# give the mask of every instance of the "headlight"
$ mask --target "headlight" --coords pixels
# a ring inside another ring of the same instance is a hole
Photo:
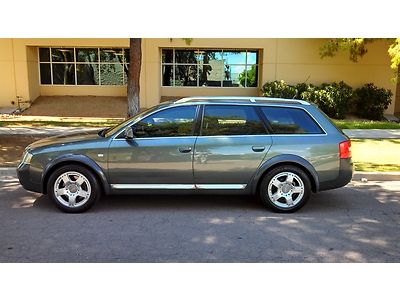
[[[30,164],[31,160],[33,155],[27,151],[25,151],[22,158],[21,163],[22,164]]]

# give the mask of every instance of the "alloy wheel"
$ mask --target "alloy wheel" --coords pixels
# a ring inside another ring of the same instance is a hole
[[[274,176],[270,181],[268,185],[268,195],[274,205],[280,208],[290,208],[296,206],[300,202],[304,195],[304,184],[302,180],[299,176],[294,173],[290,172],[281,172]]]
[[[89,199],[91,195],[91,186],[89,180],[83,174],[73,171],[69,171],[71,172],[66,172],[57,177],[54,186],[54,194],[58,202],[64,206],[74,208],[80,207],[84,205]]]

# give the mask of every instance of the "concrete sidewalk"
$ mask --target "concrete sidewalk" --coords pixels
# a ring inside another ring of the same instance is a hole
[[[351,138],[359,138],[378,139],[400,139],[400,129],[348,129],[344,129],[343,132]]]

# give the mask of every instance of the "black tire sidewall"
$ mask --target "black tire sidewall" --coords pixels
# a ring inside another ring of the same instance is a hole
[[[275,168],[268,172],[264,177],[260,185],[259,192],[259,196],[263,203],[277,212],[284,213],[291,213],[296,211],[303,207],[310,197],[311,195],[311,184],[310,179],[306,173],[301,169],[297,167],[288,165],[284,165]],[[304,194],[301,200],[295,205],[289,208],[282,208],[275,205],[268,195],[268,187],[269,183],[275,175],[282,172],[290,172],[295,174],[299,176],[303,182],[304,186]]]
[[[60,209],[65,212],[70,213],[78,213],[83,212],[89,209],[99,198],[101,193],[99,189],[99,184],[97,179],[91,171],[86,168],[79,165],[75,165],[71,164],[72,165],[65,165],[57,169],[50,175],[47,186],[47,192],[48,196],[56,205]],[[73,171],[83,174],[88,180],[91,186],[91,194],[87,202],[83,205],[79,207],[69,207],[65,206],[58,201],[54,193],[54,186],[55,182],[60,175],[66,172],[75,172]]]

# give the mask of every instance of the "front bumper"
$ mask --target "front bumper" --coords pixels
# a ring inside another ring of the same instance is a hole
[[[335,180],[323,182],[320,182],[319,189],[319,191],[321,191],[339,188],[344,186],[348,184],[351,180],[353,176],[353,163],[350,157],[347,159],[340,159],[340,163],[339,174],[337,178]]]
[[[40,193],[43,193],[43,187],[41,183],[32,181],[31,167],[27,164],[20,164],[17,168],[17,174],[20,184],[27,190]]]

